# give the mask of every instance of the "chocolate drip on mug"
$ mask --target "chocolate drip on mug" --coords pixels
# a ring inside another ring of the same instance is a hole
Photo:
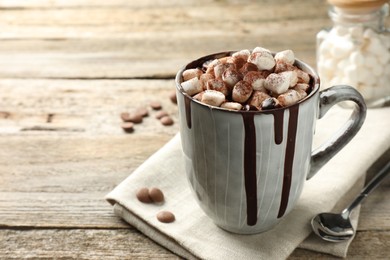
[[[283,139],[283,130],[284,112],[286,110],[275,110],[273,114],[274,118],[274,136],[275,144],[279,145],[280,144],[282,143]]]
[[[256,224],[257,220],[257,192],[256,169],[256,131],[254,121],[254,113],[247,113],[243,112],[245,113],[241,113],[243,118],[245,131],[244,148],[244,176],[246,196],[247,208],[247,225],[252,226]]]
[[[283,216],[287,208],[289,198],[290,188],[291,188],[292,174],[294,157],[296,138],[298,120],[299,106],[293,106],[289,108],[289,113],[288,132],[286,148],[284,164],[284,172],[281,201],[277,218],[279,218]]]
[[[185,108],[186,120],[187,126],[190,130],[192,126],[191,111],[191,98],[184,96]]]

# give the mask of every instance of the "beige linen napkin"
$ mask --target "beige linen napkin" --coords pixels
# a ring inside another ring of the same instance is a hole
[[[238,235],[227,232],[217,227],[201,210],[192,196],[185,174],[179,134],[147,160],[126,179],[107,195],[106,199],[113,205],[116,214],[158,243],[175,253],[187,259],[285,259],[301,244],[301,247],[345,257],[350,241],[336,244],[323,241],[313,236],[304,241],[311,233],[310,220],[315,214],[326,211],[330,211],[337,205],[342,208],[350,202],[341,200],[347,196],[351,197],[360,191],[366,170],[383,153],[390,147],[390,108],[369,110],[366,121],[357,136],[310,180],[305,183],[303,192],[294,210],[290,213],[273,229],[265,233],[253,235]],[[350,115],[350,110],[335,107],[325,117],[317,122],[314,146],[318,145],[328,138],[346,119]],[[138,201],[135,196],[136,190],[145,186],[150,187],[157,186],[164,192],[166,200],[163,205],[145,204]],[[162,210],[168,210],[174,213],[176,217],[175,222],[167,224],[158,222],[155,215]],[[354,225],[357,225],[357,219],[358,211],[355,211]]]

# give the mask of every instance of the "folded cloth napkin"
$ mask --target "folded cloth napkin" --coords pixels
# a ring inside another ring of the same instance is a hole
[[[351,241],[336,244],[323,241],[313,235],[303,242],[311,233],[310,221],[313,216],[321,212],[331,211],[335,206],[344,207],[350,202],[342,198],[351,197],[360,191],[367,168],[390,147],[390,108],[368,110],[367,118],[362,128],[353,140],[323,167],[313,178],[306,182],[301,196],[295,208],[273,229],[264,233],[253,235],[238,235],[227,232],[217,227],[202,211],[193,197],[187,181],[183,163],[180,136],[177,135],[163,147],[149,158],[126,179],[107,195],[106,199],[114,206],[114,212],[119,216],[155,241],[178,255],[188,259],[285,259],[299,246],[309,249],[345,257]],[[318,145],[328,138],[348,117],[350,110],[336,107],[329,111],[325,118],[318,121],[316,131],[314,146]],[[165,202],[161,204],[145,204],[138,201],[135,195],[138,188],[145,187],[158,187],[165,193]],[[171,223],[162,223],[157,220],[156,215],[161,210],[168,210],[175,214],[176,220]],[[354,211],[354,225],[357,225],[357,219],[358,211]]]

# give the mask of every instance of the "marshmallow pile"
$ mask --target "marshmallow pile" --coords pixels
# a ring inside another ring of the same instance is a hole
[[[329,31],[321,31],[317,36],[318,41],[317,58],[317,67],[321,80],[322,87],[325,88],[339,84],[346,84],[356,88],[363,96],[367,100],[373,100],[390,95],[390,35],[380,34],[369,28],[366,29],[359,25],[347,28],[342,26],[335,26]]]
[[[288,106],[296,103],[307,96],[310,90],[310,76],[305,72],[294,65],[295,56],[292,50],[286,50],[276,53],[274,57],[269,50],[257,46],[253,51],[243,50],[234,53],[230,56],[212,60],[205,62],[202,67],[187,69],[182,73],[183,81],[181,85],[184,91],[195,99],[205,104],[230,110],[265,110]]]

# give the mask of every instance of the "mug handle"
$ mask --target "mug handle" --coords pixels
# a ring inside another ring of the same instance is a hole
[[[351,87],[346,85],[337,85],[320,91],[319,99],[320,97],[318,119],[321,119],[328,111],[331,107],[340,102],[345,101],[352,101],[358,104],[354,108],[350,117],[339,130],[336,135],[335,135],[329,139],[319,147],[312,152],[311,159],[311,167],[307,176],[307,180],[314,176],[323,165],[325,164],[349,142],[357,133],[361,127],[365,119],[367,110],[366,105],[362,96],[358,91]]]

